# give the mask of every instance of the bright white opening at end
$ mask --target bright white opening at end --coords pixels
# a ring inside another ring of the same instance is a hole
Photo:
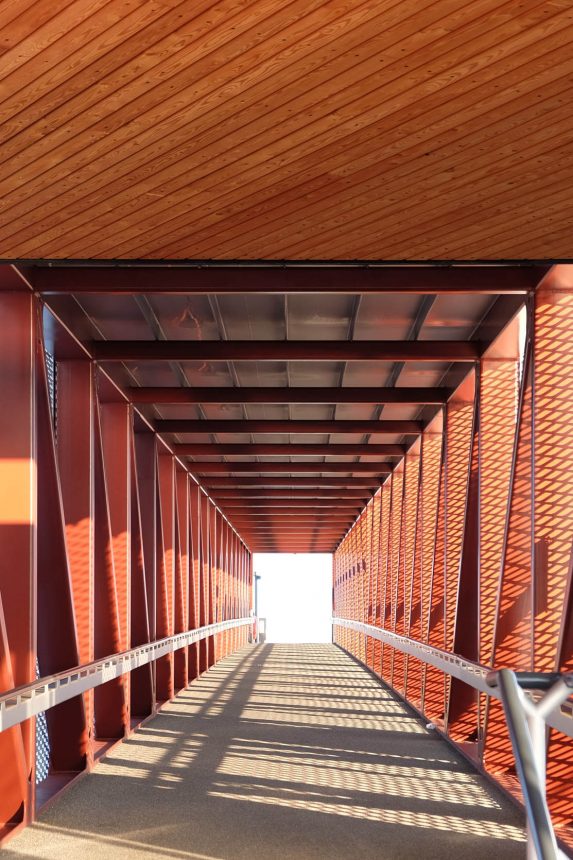
[[[323,643],[331,641],[332,592],[332,554],[296,554],[254,554],[254,571],[257,576],[258,600],[258,614],[267,620],[267,642],[280,643]]]

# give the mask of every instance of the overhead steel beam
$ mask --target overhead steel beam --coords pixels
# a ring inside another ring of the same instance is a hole
[[[381,404],[444,405],[452,394],[451,389],[438,387],[396,387],[392,388],[376,387],[288,387],[242,387],[238,388],[224,387],[126,387],[125,392],[132,403],[179,404],[192,403],[238,404],[247,403],[293,404],[309,403],[314,404],[357,403],[374,405]]]
[[[319,529],[326,531],[335,531],[338,533],[342,527],[353,522],[356,517],[336,518],[324,522],[312,520],[300,516],[296,518],[265,521],[263,520],[251,523],[246,520],[236,520],[237,525],[243,530],[247,532],[263,529],[296,529],[302,532],[306,531],[313,532]]]
[[[269,476],[250,477],[246,476],[226,476],[222,477],[210,476],[201,482],[207,491],[215,490],[225,487],[236,488],[240,487],[273,488],[286,488],[297,489],[301,487],[333,488],[346,487],[359,487],[364,488],[373,493],[377,491],[385,479],[379,479],[373,476],[335,477],[331,476],[305,477],[298,476],[290,477],[279,476],[275,477]]]
[[[117,293],[121,294],[164,293],[202,294],[347,293],[380,294],[392,292],[422,294],[461,293],[484,293],[489,294],[526,293],[535,288],[548,267],[522,266],[389,266],[379,267],[327,265],[321,266],[299,265],[295,268],[286,264],[278,268],[267,265],[215,265],[151,266],[147,265],[66,266],[34,267],[26,268],[26,275],[36,291],[46,293]]]
[[[323,532],[318,532],[312,529],[300,531],[300,527],[294,526],[289,529],[284,529],[262,528],[245,532],[245,537],[250,541],[254,539],[275,539],[279,538],[286,539],[290,538],[299,540],[304,539],[311,540],[315,539],[324,541],[328,540],[332,541],[340,538],[347,529],[344,527]]]
[[[275,541],[271,542],[264,541],[257,539],[250,541],[251,551],[266,554],[315,554],[319,553],[324,554],[332,554],[335,550],[344,535],[339,538],[324,544],[318,544],[314,541],[301,545],[292,541],[283,542],[283,543]]]
[[[339,537],[347,531],[351,526],[353,521],[335,523],[330,528],[324,528],[315,525],[305,528],[304,523],[301,522],[290,525],[264,524],[259,526],[247,527],[239,525],[242,534],[247,538],[254,536],[277,536],[288,537],[292,536],[305,537],[317,537],[334,539]]]
[[[335,520],[328,524],[322,524],[313,522],[307,523],[303,519],[280,522],[272,521],[266,522],[262,521],[256,524],[249,524],[241,521],[237,521],[237,527],[242,534],[246,535],[264,532],[273,531],[277,534],[281,532],[290,533],[296,531],[302,534],[318,534],[319,532],[325,535],[339,535],[350,528],[357,518],[357,517],[345,520]]]
[[[296,531],[279,533],[256,532],[245,535],[245,540],[251,545],[255,544],[261,546],[272,544],[277,547],[288,545],[300,547],[299,552],[305,546],[320,546],[324,548],[329,547],[342,540],[348,529],[340,529],[340,531],[318,535],[317,533],[297,533]],[[289,551],[289,549],[284,549],[282,551]]]
[[[323,500],[336,499],[349,499],[368,500],[370,494],[367,489],[353,489],[349,488],[331,489],[300,489],[296,490],[284,489],[267,489],[246,488],[242,489],[222,489],[212,493],[215,499],[223,503],[238,499],[244,499],[246,503],[255,502],[272,499],[295,500],[312,499],[320,504]]]
[[[287,519],[292,517],[299,518],[303,517],[306,522],[310,521],[329,522],[335,520],[357,516],[360,512],[360,507],[334,506],[329,509],[310,508],[309,506],[292,506],[294,507],[258,508],[224,508],[227,515],[232,518],[242,521],[247,521],[265,519],[275,521],[283,518]]]
[[[338,455],[349,456],[403,456],[406,450],[406,446],[395,444],[301,444],[269,444],[265,443],[243,444],[218,444],[185,443],[172,445],[174,453],[183,456],[215,456],[240,455],[257,456],[261,455],[294,456],[334,456]]]
[[[235,499],[229,499],[224,504],[225,510],[240,512],[244,511],[255,512],[263,514],[267,511],[273,514],[278,510],[295,510],[301,508],[307,508],[311,511],[315,511],[321,515],[328,515],[328,510],[321,509],[340,509],[361,510],[361,500],[353,499],[293,499],[293,500],[277,498],[264,500],[250,499],[239,500]]]
[[[376,475],[390,474],[393,468],[385,463],[346,463],[342,462],[330,463],[289,463],[282,462],[278,463],[260,462],[191,462],[189,466],[190,471],[198,474],[219,473],[275,473],[279,474],[292,473],[364,473]]]
[[[389,361],[472,362],[478,359],[482,351],[480,343],[473,341],[384,341],[380,340],[364,341],[323,341],[319,340],[297,341],[278,340],[250,341],[193,341],[189,340],[147,341],[140,340],[118,341],[92,341],[88,346],[90,353],[97,361],[222,361]]]
[[[341,433],[362,435],[367,434],[418,434],[424,429],[424,422],[411,420],[382,420],[378,421],[340,420],[228,420],[163,419],[155,421],[154,426],[158,433],[200,433],[211,434],[215,433],[274,434],[326,434]]]

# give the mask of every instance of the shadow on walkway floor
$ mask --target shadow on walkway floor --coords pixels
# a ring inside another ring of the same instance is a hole
[[[106,756],[93,773],[75,785],[33,825],[9,842],[3,858],[88,858],[92,860],[183,857],[201,860],[284,860],[448,858],[512,860],[526,855],[520,814],[440,738],[426,730],[422,722],[373,677],[333,645],[270,645],[247,648],[223,661],[178,696],[163,712]]]

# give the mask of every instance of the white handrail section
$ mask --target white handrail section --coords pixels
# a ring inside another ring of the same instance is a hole
[[[163,656],[213,635],[235,628],[253,624],[253,616],[227,620],[161,639],[51,676],[40,678],[30,684],[16,688],[0,695],[0,731],[3,731],[80,694],[103,684],[132,670],[150,663]]]
[[[500,689],[488,686],[486,679],[492,669],[421,642],[362,622],[333,616],[331,624],[352,630],[375,639],[440,670],[460,680],[484,694],[502,700]],[[566,735],[573,738],[573,703],[570,699],[543,715],[547,724]]]

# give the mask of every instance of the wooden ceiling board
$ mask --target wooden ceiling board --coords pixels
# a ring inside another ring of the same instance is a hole
[[[568,257],[572,216],[573,132],[569,95],[573,81],[573,8],[567,0],[414,0],[353,3],[348,0],[207,0],[197,3],[173,0],[58,0],[20,1],[0,11],[0,91],[2,95],[3,142],[0,148],[0,245],[3,258],[474,259]]]

